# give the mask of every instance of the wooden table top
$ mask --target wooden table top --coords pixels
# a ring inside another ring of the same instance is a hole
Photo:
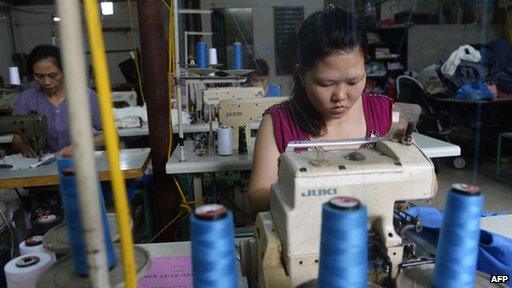
[[[30,187],[39,186],[51,186],[59,184],[58,174],[56,162],[33,169],[13,170],[6,168],[0,170],[0,188]],[[135,149],[124,149],[120,150],[120,167],[123,173],[125,179],[137,179],[142,177],[150,159],[149,154],[151,149],[147,148],[139,148]],[[110,180],[110,172],[108,165],[106,151],[95,151],[95,160],[96,168],[99,172],[99,177],[101,181],[106,181]]]

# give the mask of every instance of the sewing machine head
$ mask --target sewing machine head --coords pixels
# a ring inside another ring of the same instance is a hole
[[[22,139],[26,143],[37,152],[43,152],[46,144],[47,134],[47,123],[46,116],[39,114],[30,114],[26,115],[22,115],[0,116],[0,134],[18,134]]]
[[[395,204],[400,201],[432,198],[435,194],[435,174],[432,162],[415,144],[408,141],[414,124],[410,121],[420,113],[413,112],[413,118],[399,113],[394,119],[395,125],[386,138],[374,139],[363,139],[356,141],[320,141],[316,143],[292,143],[290,151],[281,154],[279,161],[278,181],[271,187],[270,212],[259,213],[256,222],[256,237],[258,256],[258,287],[294,287],[317,278],[320,247],[321,223],[321,205],[334,196],[354,196],[367,206],[368,212],[369,247],[371,251],[370,265],[375,271],[369,271],[369,279],[382,279],[382,275],[396,277],[398,267],[404,260],[404,247],[400,231],[402,227],[395,227]],[[294,147],[307,146],[348,146],[353,148],[346,149],[295,152]],[[368,148],[354,148],[366,143]]]
[[[218,105],[220,100],[236,99],[260,98],[264,97],[264,92],[263,88],[259,87],[223,87],[221,88],[211,88],[203,90],[203,100],[205,105]]]
[[[352,196],[357,198],[368,207],[368,229],[378,236],[390,259],[392,265],[389,269],[395,270],[402,261],[403,250],[401,237],[396,232],[393,224],[395,203],[398,201],[424,199],[432,198],[435,193],[433,185],[435,176],[432,162],[414,145],[407,146],[399,143],[388,141],[377,141],[372,149],[356,149],[344,151],[306,152],[297,153],[289,152],[282,154],[280,161],[278,182],[272,186],[270,214],[276,227],[282,243],[282,255],[284,266],[295,285],[317,277],[318,266],[321,220],[321,205],[336,195]],[[318,155],[325,153],[324,157]]]
[[[232,136],[234,140],[232,144],[234,149],[238,148],[238,136],[239,131],[238,127],[242,127],[245,126],[246,139],[250,139],[251,136],[250,129],[252,121],[260,121],[263,114],[267,109],[276,104],[283,102],[289,98],[287,97],[265,97],[263,98],[231,99],[220,100],[218,109],[219,113],[219,125],[224,125],[232,128],[233,132]],[[248,144],[250,151],[253,148],[250,140]]]

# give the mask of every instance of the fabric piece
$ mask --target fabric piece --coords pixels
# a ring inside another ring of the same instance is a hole
[[[469,45],[463,45],[453,52],[452,53],[447,61],[442,65],[441,69],[442,73],[448,76],[452,76],[455,72],[462,60],[473,62],[478,62],[481,60],[481,56],[480,52],[473,47]]]
[[[135,107],[128,107],[124,108],[114,109],[116,125],[119,128],[132,128],[136,127],[147,126],[148,120],[147,111],[146,106],[139,106]]]
[[[479,46],[482,57],[481,62],[488,68],[488,75],[485,80],[487,82],[492,82],[497,84],[498,90],[505,92],[512,93],[512,46],[504,39],[497,38],[485,44]]]
[[[432,228],[440,228],[442,223],[443,213],[439,210],[433,207],[425,206],[416,206],[409,208],[407,212],[411,215],[414,216],[420,216],[423,227]]]
[[[458,90],[456,95],[456,99],[467,101],[472,101],[491,100],[494,98],[493,93],[488,89],[487,85],[481,82],[470,84],[465,84],[461,86]]]
[[[480,229],[480,239],[477,266],[477,270],[492,275],[512,275],[512,239]],[[443,213],[436,208],[425,206],[416,206],[410,208],[407,212],[413,216],[419,216],[425,227],[418,235],[422,238],[427,241],[435,247],[437,247],[437,243],[443,220]],[[484,211],[484,215],[491,214]]]
[[[178,110],[176,109],[171,109],[172,121],[172,125],[178,126]],[[191,123],[191,119],[189,113],[188,113],[184,111],[182,113],[182,120],[184,125],[187,125]],[[206,111],[207,111],[207,109],[203,109]]]
[[[139,278],[138,283],[139,287],[144,288],[157,288],[177,287],[182,288],[193,287],[192,264],[192,258],[189,256],[180,256],[176,257],[170,257],[152,258],[150,266],[145,275]]]
[[[23,91],[18,99],[13,112],[13,115],[24,115],[34,113],[45,115],[47,119],[47,125],[48,129],[47,136],[47,141],[45,149],[45,153],[53,153],[58,151],[71,144],[68,116],[68,109],[67,100],[65,100],[57,106],[51,103],[47,96],[43,92],[42,88],[39,87]],[[103,129],[100,117],[96,94],[91,90],[89,90],[89,107],[91,112],[92,124],[93,128],[98,131]]]
[[[460,87],[465,84],[472,84],[485,81],[488,76],[488,72],[487,68],[484,63],[474,63],[466,61],[462,61],[458,68],[456,72],[450,79],[456,87]]]
[[[4,158],[0,159],[0,165],[8,165],[12,166],[11,170],[29,169],[33,167],[34,168],[38,167],[38,163],[45,161],[54,157],[54,154],[49,154],[43,155],[42,160],[39,159],[41,158],[29,158],[25,157],[20,153],[18,154],[14,154],[5,156]]]
[[[420,82],[423,87],[424,91],[430,94],[438,94],[442,93],[445,94],[449,91],[444,85],[438,75],[437,70],[439,69],[439,65],[435,64],[432,64],[420,70],[415,78]]]
[[[281,91],[280,86],[277,85],[269,82],[268,89],[266,97],[277,97],[281,96]]]
[[[393,101],[391,98],[380,94],[375,94],[363,92],[362,96],[364,113],[367,127],[366,138],[385,136],[391,126],[391,116]],[[293,120],[291,105],[293,105],[292,100],[289,100],[271,107],[263,114],[270,114],[272,119],[275,139],[279,152],[283,153],[290,141],[307,141],[311,138],[304,132],[298,126]]]

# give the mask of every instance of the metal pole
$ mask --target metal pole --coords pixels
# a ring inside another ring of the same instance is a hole
[[[83,233],[86,245],[86,251],[91,281],[94,287],[110,287],[102,223],[98,193],[98,180],[94,161],[93,138],[89,105],[89,97],[86,74],[85,55],[83,44],[80,4],[78,0],[57,0],[58,12],[62,19],[59,26],[62,42],[64,72],[66,76],[65,85],[67,96],[70,125],[71,142],[75,163],[81,217],[83,228]]]
[[[151,150],[151,158],[155,183],[153,191],[153,197],[155,205],[157,226],[161,229],[179,213],[178,205],[177,192],[172,183],[170,176],[166,174],[165,168],[170,141],[170,119],[169,112],[170,100],[168,96],[166,53],[167,48],[164,33],[163,13],[162,12],[163,6],[160,1],[152,0],[137,0],[142,57],[142,68],[144,83],[144,95],[146,96],[149,122],[149,139]],[[172,231],[163,235],[171,235]]]

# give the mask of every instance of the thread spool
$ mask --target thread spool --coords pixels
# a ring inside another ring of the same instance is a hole
[[[233,45],[232,64],[232,69],[239,70],[243,69],[243,57],[242,44],[239,42],[234,42]]]
[[[322,217],[319,272],[318,283],[318,288],[327,287],[367,287],[368,256],[367,235],[367,209],[358,199],[350,197],[341,196],[333,198],[322,206]]]
[[[42,215],[35,219],[32,224],[33,226],[34,234],[38,234],[42,235],[46,234],[49,230],[57,225],[61,222],[61,218],[55,215],[51,214],[46,214],[48,215]]]
[[[83,231],[77,194],[78,193],[74,171],[74,163],[72,158],[59,156],[57,158],[57,165],[59,173],[59,188],[63,204],[65,217],[67,221],[67,226],[75,273],[82,276],[88,276],[88,267],[86,253],[85,241],[83,237]],[[103,197],[99,183],[98,188],[99,193],[98,198],[100,205],[102,215],[103,227],[103,232],[105,241],[108,267],[111,268],[115,266],[117,261],[110,235],[110,232]]]
[[[432,284],[436,287],[474,287],[478,254],[478,247],[480,235],[480,220],[483,203],[483,196],[478,186],[463,184],[453,184],[451,189],[448,194],[445,209],[445,213],[437,247],[436,260]]]
[[[208,61],[207,56],[208,58],[207,49],[208,51],[207,44],[204,42],[198,42],[196,46],[196,57],[197,61],[196,66],[199,68],[208,68]]]
[[[222,125],[222,126],[218,128],[217,133],[218,140],[217,142],[217,146],[218,154],[222,156],[231,155],[233,154],[232,135],[232,128],[225,125]]]
[[[218,63],[217,52],[216,48],[210,48],[209,51],[209,64],[212,65],[217,65]]]
[[[52,263],[54,262],[48,254],[42,253],[33,253],[20,256],[10,261],[5,265],[4,269],[7,285],[8,288],[35,288],[38,277],[49,269]]]
[[[12,66],[13,67],[9,67],[10,84],[13,85],[21,85],[21,84],[18,67]]]
[[[191,237],[192,251],[193,273],[194,288],[221,288],[238,287],[237,271],[236,264],[236,256],[234,246],[234,226],[232,213],[223,206],[218,204],[210,204],[197,207],[191,217]]]
[[[239,154],[243,154],[248,152],[247,147],[247,143],[245,130],[245,126],[239,126],[238,141],[238,152]]]
[[[55,254],[45,249],[43,245],[43,236],[42,236],[36,235],[38,236],[33,236],[28,238],[20,243],[19,246],[20,255],[26,255],[36,253],[44,253],[49,255],[52,261],[56,261],[56,257]]]

